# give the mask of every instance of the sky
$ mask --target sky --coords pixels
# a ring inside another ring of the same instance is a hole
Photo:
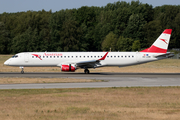
[[[9,13],[13,13],[25,11],[31,10],[34,11],[38,11],[43,9],[46,11],[52,10],[52,12],[60,11],[60,10],[64,9],[68,9],[79,8],[83,6],[98,6],[100,7],[105,6],[109,3],[113,3],[119,1],[123,1],[130,2],[133,0],[0,0],[0,14],[4,12]],[[180,5],[180,0],[138,0],[142,3],[147,3],[153,6],[153,7],[165,5]]]

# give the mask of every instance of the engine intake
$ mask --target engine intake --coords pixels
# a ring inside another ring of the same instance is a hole
[[[74,72],[76,69],[75,65],[74,65],[68,64],[70,65],[61,65],[61,71],[69,71]]]

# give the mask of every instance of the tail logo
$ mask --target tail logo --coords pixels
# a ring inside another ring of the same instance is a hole
[[[31,54],[34,56],[40,59],[41,60],[42,60],[40,55],[36,54]]]
[[[166,39],[159,39],[161,40],[167,44],[168,44]]]

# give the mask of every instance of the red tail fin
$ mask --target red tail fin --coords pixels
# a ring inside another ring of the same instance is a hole
[[[152,45],[151,47],[141,51],[139,52],[145,52],[160,53],[166,53],[167,51],[168,45],[169,43],[172,30],[173,29],[168,29],[164,30],[164,31]]]

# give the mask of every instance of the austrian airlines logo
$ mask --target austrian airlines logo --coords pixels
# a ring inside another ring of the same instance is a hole
[[[41,60],[42,60],[40,55],[36,54],[31,54],[34,56],[40,59]]]
[[[168,44],[166,39],[159,39],[161,40],[167,44]]]

